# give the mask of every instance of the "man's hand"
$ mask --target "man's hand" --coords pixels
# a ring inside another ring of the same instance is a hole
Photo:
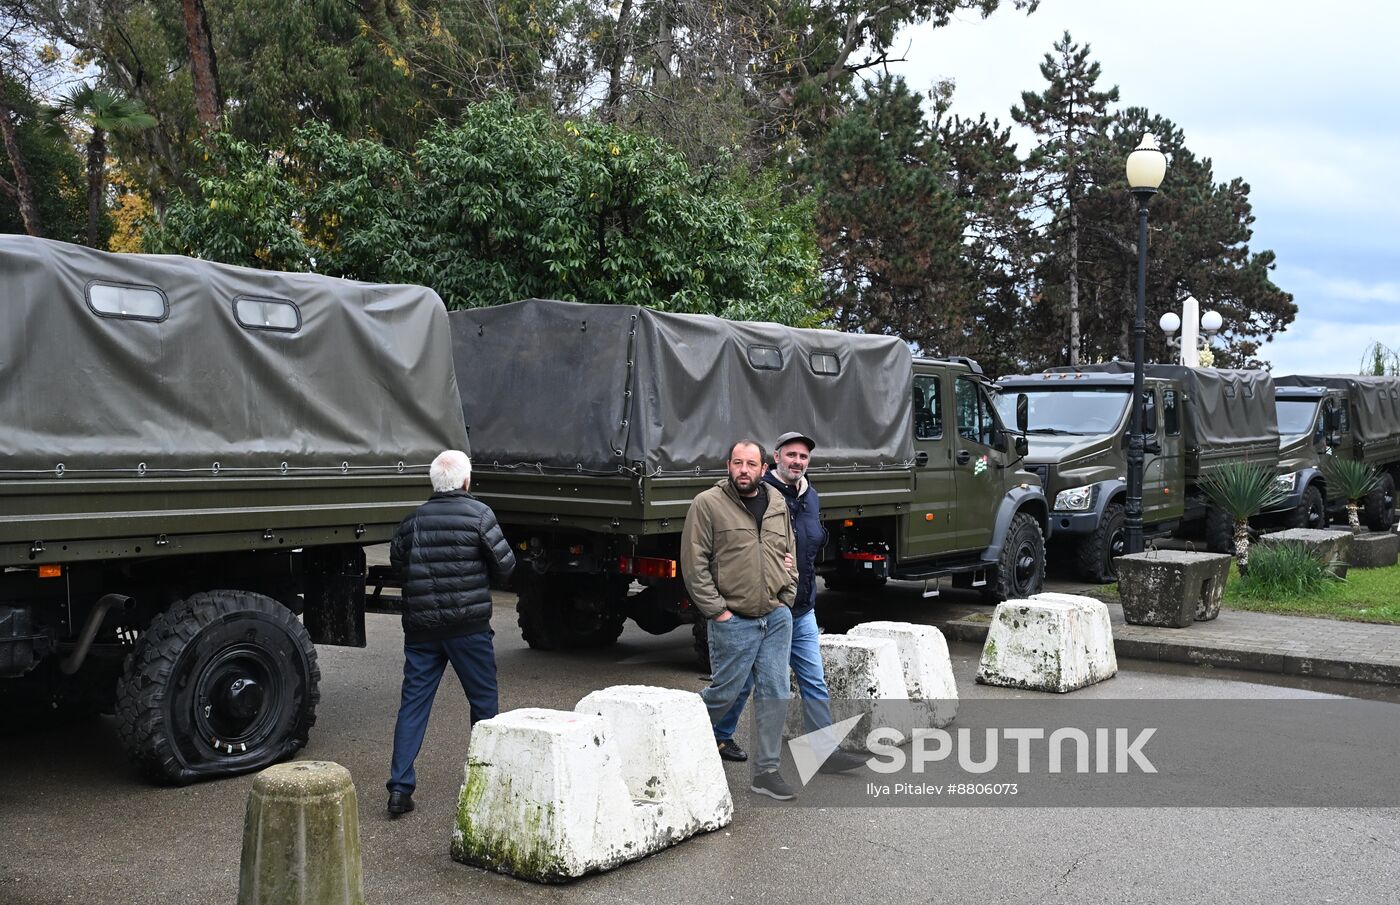
[[[794,571],[795,563],[792,554],[788,553],[784,555],[784,567],[786,571],[790,572]]]
[[[732,618],[733,614],[730,610],[726,609],[714,618],[716,622],[724,622]]]

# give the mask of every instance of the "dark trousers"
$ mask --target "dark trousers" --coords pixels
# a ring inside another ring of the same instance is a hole
[[[388,789],[412,792],[416,787],[415,760],[421,748],[434,698],[447,664],[451,663],[468,697],[471,724],[498,714],[498,696],[492,630],[430,642],[404,643],[405,660],[401,703],[395,727],[390,779],[387,784]]]

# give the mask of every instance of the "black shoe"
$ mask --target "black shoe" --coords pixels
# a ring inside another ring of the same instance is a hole
[[[834,774],[843,773],[858,769],[866,765],[868,759],[848,752],[836,749],[819,768],[818,772],[824,774]]]
[[[390,794],[387,809],[391,818],[395,818],[414,810],[414,803],[412,799],[412,792],[394,790]]]
[[[778,771],[774,770],[754,777],[751,783],[751,791],[768,796],[781,801],[790,800],[796,796],[796,791],[786,782]]]
[[[748,757],[747,753],[731,738],[718,741],[718,751],[722,759],[737,762],[742,762],[747,761]]]

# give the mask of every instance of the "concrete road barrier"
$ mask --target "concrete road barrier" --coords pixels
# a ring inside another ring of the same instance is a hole
[[[833,721],[837,723],[859,716],[860,720],[841,742],[841,747],[853,751],[864,751],[866,737],[873,728],[888,727],[897,729],[908,739],[919,720],[909,705],[909,696],[896,642],[889,638],[823,634],[819,640],[826,682],[831,700]],[[799,706],[790,715],[789,730],[794,734],[802,733]]]
[[[247,801],[240,868],[238,905],[363,905],[357,797],[350,773],[340,764],[322,761],[301,761],[276,765],[257,774]]]
[[[1381,568],[1394,566],[1400,558],[1400,535],[1388,531],[1360,534],[1353,538],[1348,556],[1350,566],[1357,568]]]
[[[1108,612],[1105,604],[1092,598],[1055,594],[1002,602],[996,607],[979,664],[977,679],[978,683],[1063,693],[1105,680],[1116,674],[1117,667]]]
[[[1119,593],[1126,622],[1130,624],[1181,628],[1188,627],[1196,621],[1205,621],[1216,618],[1232,560],[1231,555],[1167,550],[1156,550],[1117,557],[1115,561],[1119,574]]]
[[[946,640],[940,630],[932,626],[886,621],[861,623],[849,630],[847,637],[876,638],[887,639],[895,642],[908,696],[911,701],[926,703],[930,725],[941,728],[955,720],[958,704],[958,693]]]

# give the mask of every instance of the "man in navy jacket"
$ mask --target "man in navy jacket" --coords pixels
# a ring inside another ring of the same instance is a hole
[[[821,521],[819,496],[805,475],[816,443],[804,434],[789,431],[778,438],[773,453],[774,466],[762,479],[780,494],[788,506],[795,537],[798,577],[796,596],[792,608],[792,633],[790,664],[796,677],[803,708],[805,731],[809,733],[831,726],[830,696],[825,682],[815,610],[816,561],[828,535]],[[735,704],[713,727],[721,756],[727,760],[742,761],[749,755],[732,739],[753,682],[751,677]],[[865,759],[837,750],[820,767],[822,773],[835,773],[854,769],[865,764]]]
[[[493,645],[491,581],[503,582],[515,568],[515,558],[490,508],[469,494],[471,463],[465,452],[450,449],[436,456],[428,473],[435,493],[401,522],[391,543],[390,562],[401,577],[405,660],[401,704],[395,728],[388,805],[391,818],[412,811],[416,776],[413,765],[424,738],[433,700],[447,663],[451,663],[468,697],[471,724],[498,715],[498,699]]]

